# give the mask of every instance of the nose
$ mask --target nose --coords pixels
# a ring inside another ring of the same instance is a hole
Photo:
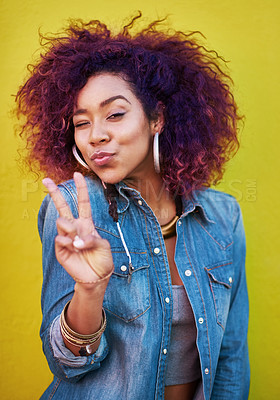
[[[98,125],[93,125],[90,133],[89,140],[90,144],[94,144],[93,145],[107,142],[110,140],[110,136],[109,134],[102,126]]]

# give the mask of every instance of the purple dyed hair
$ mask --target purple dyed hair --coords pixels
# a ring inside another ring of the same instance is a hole
[[[119,74],[129,81],[132,89],[142,104],[147,117],[151,120],[156,117],[158,104],[164,104],[165,127],[160,136],[160,147],[162,176],[170,192],[191,194],[193,190],[209,186],[222,178],[225,163],[238,150],[237,126],[241,118],[238,114],[236,105],[230,89],[231,79],[222,69],[224,61],[215,51],[209,51],[196,40],[197,32],[186,34],[179,32],[165,32],[160,25],[161,21],[154,21],[145,29],[133,35],[129,31],[141,14],[140,12],[119,34],[113,35],[104,23],[99,21],[83,22],[79,20],[71,22],[63,34],[55,37],[41,37],[41,43],[45,50],[37,64],[29,66],[30,76],[16,95],[18,117],[24,117],[19,130],[21,137],[26,140],[28,153],[25,160],[33,172],[39,163],[40,170],[58,182],[71,178],[75,170],[81,170],[71,151],[74,140],[74,132],[72,120],[73,109],[77,95],[90,77],[98,73],[109,72]]]

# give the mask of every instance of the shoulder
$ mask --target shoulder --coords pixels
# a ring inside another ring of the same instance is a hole
[[[231,244],[234,244],[234,249],[245,249],[245,234],[242,215],[240,207],[234,196],[214,189],[207,189],[194,193],[193,200],[196,206],[200,207],[201,211],[203,211],[204,217],[200,224],[203,225],[203,229],[217,242],[225,249],[232,251]]]
[[[206,188],[206,189],[195,191],[194,197],[201,200],[202,201],[207,201],[214,202],[219,201],[225,203],[237,203],[237,201],[234,196],[219,190],[211,188]]]

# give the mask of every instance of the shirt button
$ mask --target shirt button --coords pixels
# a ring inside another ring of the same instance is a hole
[[[232,277],[229,277],[229,281],[231,284],[233,280]]]
[[[120,269],[121,269],[121,271],[125,272],[127,269],[128,268],[124,265],[122,265]]]
[[[204,320],[204,319],[200,317],[198,321],[200,323],[198,324],[203,324]]]
[[[155,254],[159,254],[160,253],[160,249],[156,247],[155,249],[154,247],[154,252]]]
[[[209,374],[209,369],[207,368],[206,367],[204,371],[206,375]]]
[[[165,347],[163,350],[163,354],[167,354],[167,349]]]
[[[191,271],[187,269],[185,272],[185,275],[189,277],[190,275],[191,277],[192,272]]]
[[[141,200],[138,200],[138,204],[141,206],[143,204]]]
[[[178,221],[178,225],[181,226],[182,222],[180,221]]]
[[[165,300],[166,303],[169,303],[170,301],[169,297],[166,297]]]

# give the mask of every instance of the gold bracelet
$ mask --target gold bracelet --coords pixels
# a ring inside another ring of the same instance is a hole
[[[100,329],[96,332],[92,334],[86,335],[81,334],[74,331],[69,327],[66,321],[65,317],[67,309],[71,301],[68,301],[65,306],[60,316],[60,328],[62,336],[68,343],[77,347],[80,347],[79,353],[84,356],[92,354],[91,346],[100,339],[102,335],[106,328],[107,321],[105,312],[102,307],[102,314],[101,325]]]
[[[72,335],[66,330],[64,325],[61,324],[61,332],[64,337],[70,342],[77,345],[82,345],[93,344],[102,336],[99,334],[89,339],[82,339],[75,337],[77,336]]]
[[[96,332],[92,334],[86,335],[78,333],[72,330],[68,325],[65,317],[70,301],[68,301],[65,306],[62,312],[60,317],[61,319],[61,325],[69,334],[78,339],[86,340],[90,340],[97,336],[101,333],[101,335],[104,331],[106,327],[106,315],[104,310],[102,307],[102,314],[101,325],[100,329]]]
[[[96,280],[97,281],[84,281],[79,279],[79,278],[74,277],[72,278],[76,281],[74,282],[85,284],[96,284],[101,282],[107,279],[113,274],[114,268],[114,266],[111,271],[105,276],[101,278]]]

